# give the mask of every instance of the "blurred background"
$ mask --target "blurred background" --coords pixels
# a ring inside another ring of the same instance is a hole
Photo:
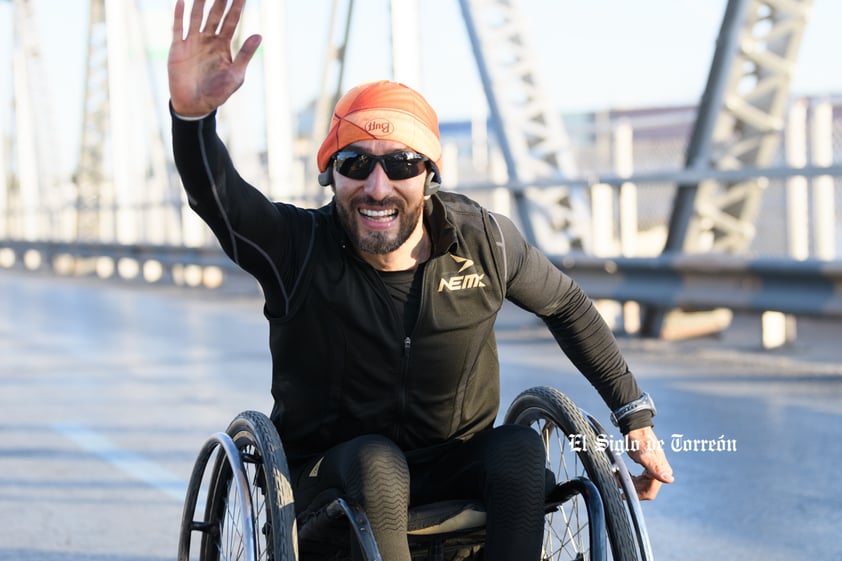
[[[679,253],[740,257],[727,265],[741,267],[750,259],[835,261],[839,241],[837,203],[841,76],[829,67],[830,54],[842,48],[834,23],[842,20],[842,5],[829,0],[787,2],[648,0],[633,3],[477,0],[272,2],[253,0],[247,4],[238,39],[260,32],[265,38],[241,89],[219,113],[220,129],[242,174],[271,197],[310,206],[322,205],[330,194],[315,182],[314,153],[324,134],[335,98],[356,83],[387,77],[420,89],[441,114],[446,189],[467,192],[491,208],[513,217],[532,242],[552,255],[662,259],[650,267],[663,272]],[[0,173],[0,267],[50,268],[63,274],[113,276],[219,286],[229,274],[212,263],[187,263],[178,248],[215,248],[207,229],[187,208],[170,155],[166,57],[171,36],[173,2],[166,0],[7,0],[0,3],[2,45]],[[625,282],[623,290],[594,296],[638,301],[653,300]],[[648,314],[641,327],[649,335],[663,335],[663,319]],[[652,305],[710,306],[695,299],[663,302]],[[136,259],[127,254],[152,247],[159,258]],[[575,266],[605,269],[604,264],[579,259]]]
[[[739,454],[672,454],[679,482],[646,510],[658,559],[736,557],[841,559],[835,540],[842,504],[833,466],[838,464],[842,394],[838,319],[842,314],[841,215],[842,81],[835,56],[842,51],[842,3],[837,0],[312,0],[248,0],[237,41],[257,32],[265,37],[241,89],[218,113],[219,129],[241,174],[272,198],[314,207],[329,201],[330,192],[316,183],[315,156],[337,95],[363,81],[391,78],[418,88],[439,112],[444,150],[443,189],[462,192],[513,218],[526,236],[584,287],[613,327],[635,371],[659,402],[658,435],[737,439]],[[0,0],[0,251],[0,559],[157,560],[173,556],[184,485],[200,442],[243,408],[268,408],[269,364],[258,288],[223,256],[209,231],[188,208],[171,157],[166,69],[174,5],[173,0]],[[535,383],[557,384],[558,371],[573,371],[531,319],[506,308],[499,323],[504,405],[521,389]],[[577,402],[604,413],[590,388],[573,376],[563,383]]]

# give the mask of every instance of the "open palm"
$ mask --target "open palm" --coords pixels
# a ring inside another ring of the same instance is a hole
[[[184,0],[177,0],[175,8],[172,41],[168,59],[168,74],[171,103],[175,112],[183,116],[199,116],[209,113],[224,103],[243,83],[247,66],[261,42],[260,35],[252,35],[243,44],[236,56],[232,58],[232,40],[246,0],[234,0],[229,11],[225,14],[226,0],[214,0],[203,26],[205,0],[195,0],[190,14],[189,25],[185,35],[183,22],[184,14]]]

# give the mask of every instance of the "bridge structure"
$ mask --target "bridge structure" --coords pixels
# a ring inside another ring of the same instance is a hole
[[[842,114],[840,98],[794,98],[790,84],[804,34],[808,33],[813,0],[727,0],[706,83],[697,105],[634,111],[607,111],[589,116],[587,129],[569,125],[549,93],[518,0],[457,0],[486,103],[466,129],[442,127],[446,161],[458,179],[452,186],[515,218],[527,238],[572,272],[582,271],[585,287],[595,297],[625,304],[617,313],[623,327],[653,337],[682,333],[675,325],[693,324],[685,333],[721,330],[729,322],[727,309],[738,305],[727,295],[735,283],[748,291],[740,306],[764,313],[789,338],[790,314],[837,314],[836,302],[799,307],[799,289],[809,292],[818,280],[833,289],[836,282],[839,160]],[[49,268],[59,273],[219,286],[234,276],[205,228],[187,208],[167,145],[166,118],[154,88],[161,78],[143,26],[143,1],[90,0],[78,165],[70,178],[56,174],[53,123],[38,34],[36,0],[6,0],[13,18],[14,125],[0,147],[0,267]],[[346,68],[356,62],[348,47],[352,20],[367,9],[366,4],[331,0],[319,93],[301,126],[291,112],[283,61],[290,55],[281,40],[288,10],[282,0],[254,0],[245,17],[259,20],[264,42],[258,60],[261,89],[254,99],[231,99],[243,109],[256,101],[262,121],[260,150],[250,148],[225,121],[238,107],[219,115],[240,170],[270,196],[313,206],[324,203],[325,192],[317,187],[310,156],[326,128],[332,104],[344,87]],[[393,78],[414,86],[420,82],[419,1],[393,0],[389,4]],[[707,278],[708,297],[689,300],[676,297],[697,271],[721,271]],[[792,265],[801,274],[786,277],[793,290],[773,291],[775,297],[754,297]],[[658,292],[643,290],[656,274],[672,288]],[[752,267],[757,257],[775,260],[774,266]]]

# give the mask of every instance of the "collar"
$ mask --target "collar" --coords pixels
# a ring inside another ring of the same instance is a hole
[[[454,251],[458,243],[458,239],[456,229],[449,217],[447,208],[437,192],[425,202],[424,218],[432,243],[431,254],[431,258],[438,257],[450,252]]]

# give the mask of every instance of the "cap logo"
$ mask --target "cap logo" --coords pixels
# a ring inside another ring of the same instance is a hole
[[[388,135],[392,133],[394,129],[393,125],[390,121],[383,119],[374,119],[365,123],[365,131],[373,135]]]

